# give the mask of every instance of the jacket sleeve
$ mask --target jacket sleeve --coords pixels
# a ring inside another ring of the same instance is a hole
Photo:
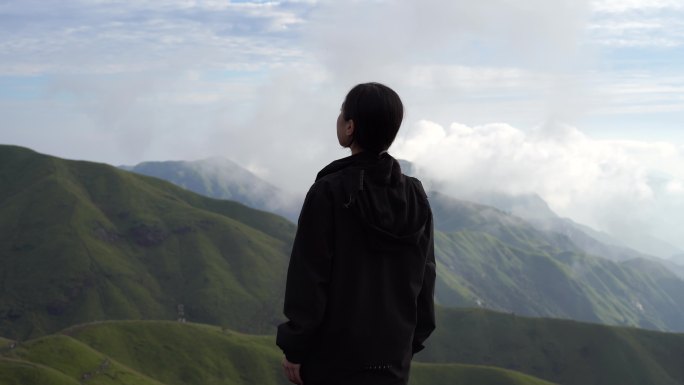
[[[301,211],[288,269],[284,306],[284,313],[288,321],[278,326],[276,343],[283,351],[289,362],[301,363],[310,351],[325,312],[333,248],[333,220],[332,197],[326,192],[323,183],[317,182],[312,187],[307,195]]]
[[[427,246],[426,244],[427,255],[422,287],[417,300],[417,325],[414,334],[412,346],[412,353],[414,354],[424,349],[423,343],[430,335],[436,327],[434,303],[434,291],[436,275],[436,267],[434,251],[434,235],[432,214],[430,213],[427,229]]]

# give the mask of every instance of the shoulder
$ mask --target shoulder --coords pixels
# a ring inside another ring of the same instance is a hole
[[[333,173],[318,179],[312,184],[307,193],[304,203],[305,206],[325,204],[324,203],[332,201],[334,197],[335,185],[339,182],[339,178],[336,174],[338,173]]]
[[[427,194],[425,190],[421,181],[417,178],[405,175],[405,177],[408,182],[408,183],[412,185],[417,195],[422,198],[423,202],[427,204],[428,203],[428,199]]]
[[[316,180],[309,189],[308,194],[329,194],[333,190],[335,185],[339,183],[341,177],[340,173],[343,171],[339,171],[334,173],[326,175]]]
[[[345,168],[320,176],[320,174],[309,190],[309,194],[325,194],[331,197],[340,191],[345,190],[344,186],[346,185],[352,168]]]

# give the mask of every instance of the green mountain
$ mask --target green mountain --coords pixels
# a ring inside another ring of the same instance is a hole
[[[25,342],[13,350],[0,352],[0,384],[46,383],[69,384],[90,383],[120,385],[167,385],[258,384],[263,385],[288,384],[280,365],[282,356],[271,336],[248,335],[213,326],[165,321],[118,321],[88,324],[72,327],[60,333]],[[504,369],[473,365],[416,363],[412,371],[411,385],[471,384],[494,385],[550,385],[550,383],[524,374]]]
[[[53,384],[76,385],[89,382],[110,385],[128,384],[145,385],[163,385],[158,381],[127,367],[75,339],[62,335],[51,335],[19,345],[15,350],[3,352],[0,356],[0,384]]]
[[[297,198],[270,184],[234,162],[224,158],[215,157],[206,159],[193,161],[171,161],[145,162],[132,166],[120,166],[125,170],[166,180],[189,190],[209,197],[236,201],[251,207],[276,213],[296,222],[302,202]]]
[[[19,339],[51,333],[73,324],[105,319],[175,319],[180,316],[189,320],[229,326],[242,331],[271,332],[281,313],[285,271],[295,226],[283,218],[233,202],[212,199],[195,194],[164,181],[131,173],[103,164],[63,160],[14,146],[0,146],[0,319],[0,335]]]
[[[684,334],[674,334],[553,319],[535,319],[477,309],[458,309],[438,308],[438,328],[428,342],[426,350],[417,355],[413,365],[410,385],[468,384],[495,385],[546,385],[553,383],[572,385],[638,385],[647,384],[672,385],[684,383]],[[282,357],[271,336],[248,335],[215,326],[167,321],[110,321],[74,326],[59,333],[24,342],[12,350],[0,350],[0,384],[24,384],[18,379],[30,375],[43,378],[46,383],[76,384],[87,374],[91,383],[104,384],[258,384],[287,384],[280,367]]]
[[[647,259],[666,267],[680,278],[684,280],[684,265],[677,263],[676,256],[670,257],[666,251],[658,254],[651,255],[640,252],[626,246],[626,243],[608,234],[593,229],[589,227],[575,222],[567,218],[562,218],[553,212],[542,198],[535,194],[526,194],[516,195],[488,192],[472,196],[474,201],[497,208],[520,218],[542,231],[557,233],[570,239],[575,245],[588,254],[619,262],[635,259]],[[643,240],[650,237],[646,234],[640,234],[639,238]],[[663,243],[661,241],[653,240],[653,244]],[[666,255],[670,258],[662,258]],[[670,251],[675,249],[670,247]]]
[[[12,350],[8,339],[0,339],[0,384],[51,383],[146,384],[285,383],[279,368],[280,355],[271,336],[256,336],[242,333],[272,333],[281,316],[284,275],[295,227],[283,218],[233,202],[206,198],[166,182],[101,164],[63,160],[13,146],[0,146],[0,335],[23,341]],[[435,217],[438,266],[437,300],[445,305],[482,306],[523,314],[568,318],[682,331],[683,282],[661,266],[641,258],[619,263],[588,255],[563,234],[543,232],[506,212],[437,194],[431,197]],[[684,340],[680,335],[545,319],[529,319],[510,314],[439,308],[438,328],[413,371],[412,384],[546,384],[540,379],[565,384],[683,384]],[[145,319],[174,320],[180,317],[214,326]]]
[[[494,366],[522,372],[550,381],[562,384],[593,385],[640,385],[647,384],[670,385],[684,384],[684,334],[673,334],[629,328],[583,323],[565,320],[529,318],[477,309],[439,309],[436,332],[430,339],[426,349],[417,357],[420,361],[448,363],[453,362]]]
[[[12,146],[0,146],[0,264],[0,335],[21,339],[46,334],[82,322],[111,319],[174,319],[180,316],[188,320],[228,326],[241,331],[271,332],[280,319],[284,277],[295,226],[282,218],[232,202],[206,198],[157,179],[134,174],[101,164],[62,160]],[[565,235],[541,231],[521,219],[493,208],[434,194],[430,197],[435,215],[438,267],[437,302],[449,306],[476,306],[534,316],[546,316],[665,330],[684,330],[684,283],[665,270],[648,265],[648,261],[616,263],[587,255]]]
[[[644,259],[639,259],[617,262],[586,254],[569,239],[561,234],[541,231],[519,218],[491,207],[451,198],[434,192],[431,197],[436,229],[435,242],[438,271],[436,298],[439,303],[448,306],[475,306],[533,316],[553,317],[674,331],[684,331],[684,281],[658,263]]]

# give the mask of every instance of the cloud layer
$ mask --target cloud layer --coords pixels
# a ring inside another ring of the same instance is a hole
[[[557,213],[615,234],[657,234],[672,243],[683,247],[677,224],[684,222],[684,147],[669,143],[603,140],[592,139],[573,127],[567,126],[557,127],[553,136],[546,135],[540,128],[526,131],[505,124],[490,124],[473,127],[455,123],[446,128],[431,121],[421,121],[406,131],[394,145],[393,150],[397,155],[414,162],[421,173],[427,176],[434,188],[444,190],[456,196],[471,197],[482,191],[497,191],[515,194],[539,193]]]
[[[465,1],[413,0],[345,1],[95,1],[64,0],[57,3],[28,0],[0,3],[0,114],[3,118],[0,142],[23,145],[59,156],[129,165],[145,160],[196,159],[220,155],[241,163],[275,184],[302,194],[323,164],[348,154],[337,145],[333,125],[346,90],[358,82],[381,81],[396,89],[406,104],[405,136],[395,149],[440,178],[454,177],[453,190],[496,187],[515,192],[536,191],[549,200],[557,211],[604,228],[647,226],[657,232],[682,227],[680,194],[683,186],[681,150],[674,142],[684,143],[681,127],[684,111],[681,45],[684,41],[681,2],[674,0],[495,0]]]

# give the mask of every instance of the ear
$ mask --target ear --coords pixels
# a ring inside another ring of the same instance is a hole
[[[351,120],[346,121],[345,132],[347,136],[353,136],[355,129],[355,125],[353,119],[349,119]]]

